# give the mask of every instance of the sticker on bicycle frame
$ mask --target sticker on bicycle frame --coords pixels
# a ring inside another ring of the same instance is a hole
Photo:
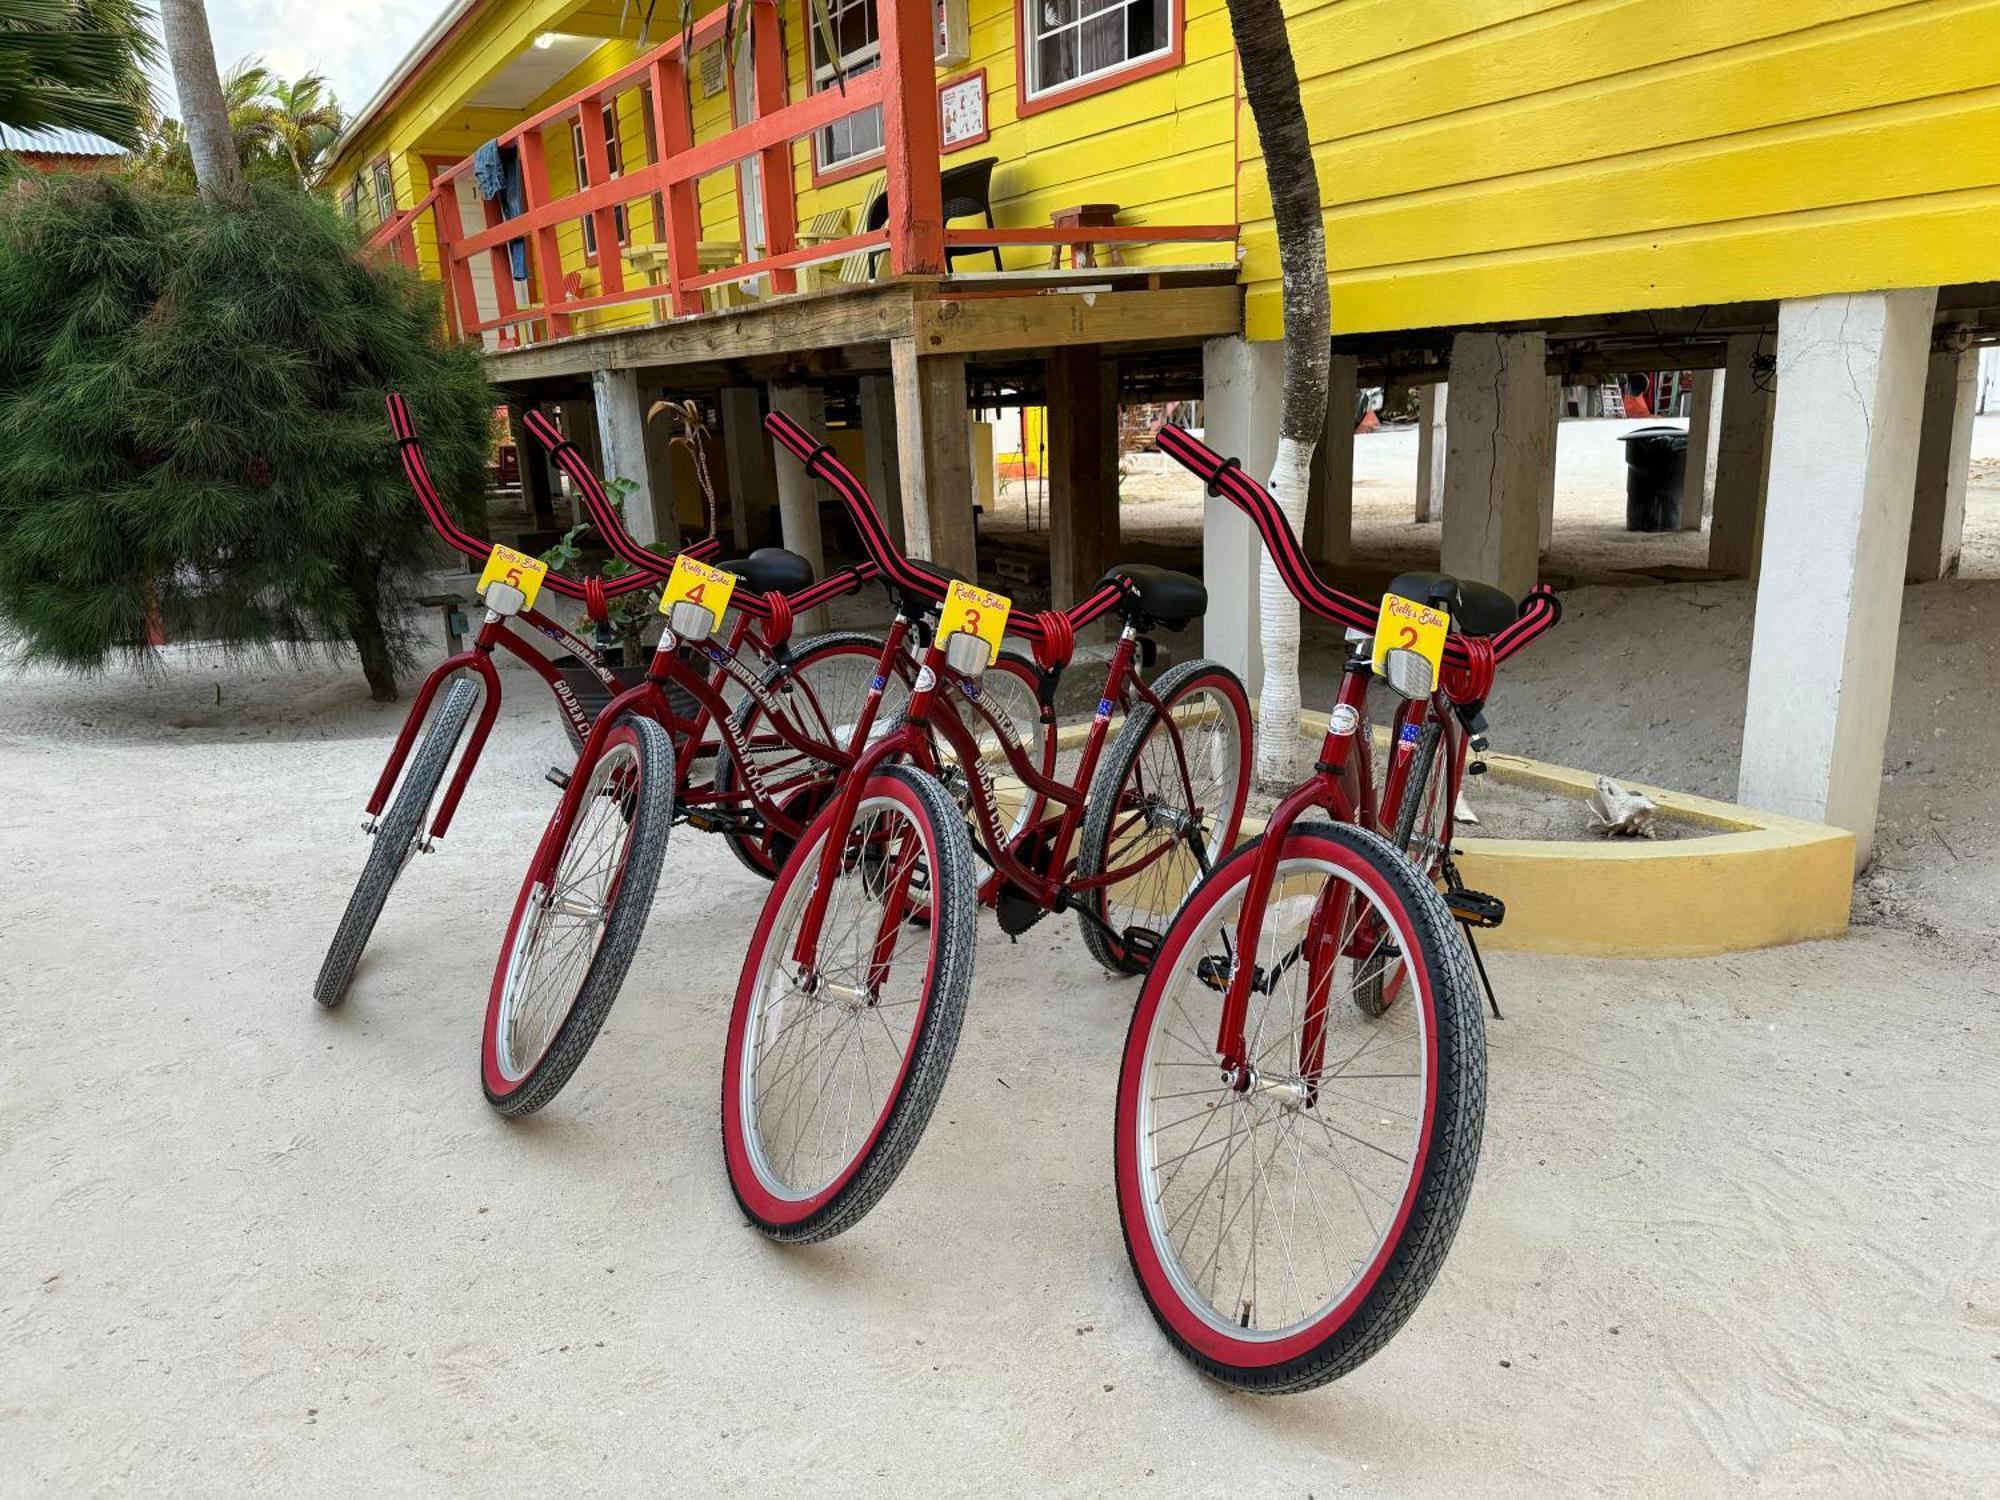
[[[1350,704],[1343,703],[1337,705],[1331,713],[1329,723],[1330,732],[1337,736],[1352,736],[1359,727],[1360,719],[1359,710]]]
[[[1433,683],[1440,677],[1450,622],[1446,614],[1427,605],[1392,593],[1383,597],[1372,649],[1372,668],[1377,675],[1382,675],[1388,651],[1398,649],[1412,651],[1430,663]]]
[[[989,649],[989,661],[998,659],[1011,610],[1011,601],[1008,597],[964,582],[954,581],[950,586],[940,619],[936,637],[937,645],[942,646],[953,636],[960,633],[970,634],[985,642]]]
[[[669,614],[676,603],[685,602],[697,605],[710,613],[716,627],[720,626],[738,581],[736,575],[683,556],[677,558],[673,571],[661,595],[659,612]]]
[[[483,595],[488,587],[495,582],[504,583],[518,590],[523,597],[522,609],[532,608],[549,569],[547,564],[534,557],[504,545],[494,545],[478,583],[478,591]]]
[[[935,674],[930,667],[926,666],[920,669],[914,684],[913,693],[919,694],[933,690],[936,685],[937,679]]]

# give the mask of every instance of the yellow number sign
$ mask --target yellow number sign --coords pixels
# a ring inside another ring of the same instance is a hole
[[[1434,683],[1440,675],[1445,646],[1450,624],[1448,615],[1432,607],[1391,593],[1383,598],[1373,643],[1373,668],[1378,675],[1382,673],[1386,655],[1392,648],[1412,651],[1430,663]]]
[[[659,612],[666,614],[679,602],[693,603],[708,611],[719,628],[737,584],[736,576],[724,570],[707,565],[682,555],[677,560],[673,571],[662,593]]]
[[[503,545],[494,545],[478,584],[479,592],[483,595],[488,586],[496,582],[504,583],[518,589],[524,597],[523,609],[532,608],[548,569],[548,565],[534,557]]]
[[[1011,610],[1011,601],[1008,597],[964,582],[954,581],[950,586],[940,619],[937,638],[941,646],[958,633],[971,634],[985,642],[989,649],[989,662],[998,657]]]

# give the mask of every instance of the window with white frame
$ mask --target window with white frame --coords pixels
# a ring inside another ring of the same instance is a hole
[[[606,143],[608,178],[614,180],[622,175],[623,166],[616,103],[606,103],[601,110]],[[590,169],[581,119],[571,122],[576,181],[579,190],[591,186]],[[580,219],[585,255],[593,259],[599,254],[595,214],[586,214]],[[619,203],[612,208],[618,244],[629,247],[630,237],[625,206]]]
[[[881,59],[876,0],[825,0],[825,9],[838,53],[838,68],[829,52],[827,41],[815,19],[813,0],[805,0],[806,24],[810,39],[813,92],[837,86],[840,76],[853,77],[878,67]],[[879,106],[837,121],[821,130],[815,137],[815,158],[822,173],[880,152],[884,143],[882,111]]]
[[[1020,0],[1025,7],[1028,96],[1033,99],[1102,78],[1168,53],[1172,49],[1173,0]]]
[[[396,212],[396,202],[393,176],[389,161],[385,158],[373,163],[371,168],[372,186],[377,222],[384,223],[393,218]]]

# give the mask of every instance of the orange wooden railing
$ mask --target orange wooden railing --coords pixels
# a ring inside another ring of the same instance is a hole
[[[638,302],[660,300],[674,316],[700,312],[705,290],[762,276],[777,295],[795,291],[798,268],[864,251],[886,251],[892,274],[934,274],[946,269],[946,245],[1065,245],[1086,236],[1056,229],[945,230],[941,210],[938,112],[929,6],[877,0],[881,64],[837,87],[787,105],[779,0],[753,0],[736,11],[753,36],[755,119],[707,142],[694,143],[686,59],[723,37],[726,9],[698,20],[686,42],[678,35],[604,79],[524,121],[498,139],[519,152],[526,210],[507,220],[498,201],[486,201],[483,225],[463,224],[457,182],[473,169],[470,157],[440,174],[419,203],[382,225],[368,241],[370,250],[418,266],[416,226],[427,217],[434,227],[448,318],[460,338],[536,324],[551,338],[570,334],[580,313]],[[886,228],[807,247],[797,247],[791,146],[836,122],[880,105],[884,115]],[[763,254],[720,270],[699,270],[699,178],[753,157],[762,161]],[[650,86],[657,160],[612,175],[602,107],[632,89]],[[664,210],[652,218],[666,252],[663,282],[628,285],[616,225],[616,210],[656,198]],[[579,120],[589,185],[557,198],[551,194],[543,131]],[[558,231],[585,216],[594,219],[600,286],[586,297],[562,266]],[[1238,237],[1235,225],[1094,228],[1086,237],[1100,241],[1231,241]],[[489,257],[496,310],[489,318],[479,314],[472,268],[479,256]],[[517,303],[509,245],[526,241],[531,304]]]

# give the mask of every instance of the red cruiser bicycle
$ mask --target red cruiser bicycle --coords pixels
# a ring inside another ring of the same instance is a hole
[[[889,641],[899,646],[917,622],[932,628],[904,711],[871,739],[775,880],[747,955],[726,1042],[721,1114],[727,1167],[740,1206],[763,1233],[787,1242],[826,1239],[856,1224],[890,1187],[925,1129],[955,1049],[972,975],[976,905],[984,900],[1011,934],[1051,911],[1076,910],[1096,957],[1113,973],[1141,972],[1155,955],[1162,927],[1201,875],[1235,843],[1249,783],[1249,700],[1236,676],[1215,662],[1187,662],[1149,686],[1137,672],[1155,625],[1179,628],[1206,609],[1199,582],[1158,568],[1117,567],[1091,597],[1071,610],[1010,619],[1008,600],[896,551],[858,480],[799,425],[777,414],[766,422],[774,437],[847,502],[870,555],[898,601]],[[1054,690],[1081,626],[1115,611],[1124,623],[1073,773],[1055,775]],[[984,691],[1006,628],[1031,641],[1038,666],[1029,671],[1041,730],[1035,754]],[[1125,726],[1105,756],[1110,721],[1122,710]],[[997,761],[1014,784],[1003,791],[993,777]]]
[[[365,809],[371,849],[314,984],[315,999],[328,1008],[341,1004],[394,885],[416,854],[432,852],[448,831],[499,712],[503,688],[492,658],[503,649],[525,663],[548,687],[572,743],[580,747],[590,731],[591,715],[554,663],[514,631],[516,618],[583,664],[609,693],[622,687],[600,654],[570,630],[529,606],[513,614],[488,609],[472,646],[437,664],[421,684]],[[399,394],[388,400],[390,423],[407,476],[432,526],[450,546],[484,565],[498,555],[493,545],[461,527],[441,499],[425,465],[406,403]],[[542,583],[550,592],[582,604],[594,596],[603,602],[655,585],[650,575],[634,575],[598,585],[549,574]],[[515,589],[540,565],[525,557],[495,575]],[[686,554],[700,560],[718,550],[712,536],[690,546]],[[471,734],[447,787],[444,776],[470,725]]]
[[[1358,635],[1313,774],[1277,806],[1263,835],[1223,860],[1180,912],[1146,981],[1128,1032],[1115,1110],[1116,1189],[1128,1252],[1145,1298],[1170,1341],[1205,1372],[1244,1390],[1307,1390],[1352,1370],[1388,1341],[1419,1304],[1439,1270],[1462,1217],[1481,1146],[1485,1077],[1484,1025],[1477,984],[1455,919],[1498,920],[1498,902],[1460,890],[1445,895],[1451,799],[1497,665],[1558,621],[1555,597],[1539,588],[1520,610],[1497,590],[1436,575],[1404,575],[1379,611],[1324,585],[1313,572],[1281,510],[1257,482],[1181,430],[1164,428],[1159,446],[1252,516],[1289,587],[1304,607]],[[1399,695],[1382,806],[1395,808],[1404,850],[1378,833],[1365,726],[1366,691],[1378,672]]]
[[[875,675],[894,663],[896,647],[864,636],[813,640],[795,653],[788,644],[794,615],[859,587],[869,571],[852,568],[815,585],[805,559],[771,548],[719,570],[682,557],[671,565],[631,540],[589,464],[545,417],[531,413],[525,424],[574,483],[615,554],[663,585],[661,607],[668,620],[642,681],[619,692],[593,720],[573,771],[553,775],[563,791],[529,866],[507,928],[490,992],[482,1041],[482,1080],[489,1102],[510,1117],[539,1110],[561,1090],[587,1053],[624,981],[648,915],[671,825],[678,820],[725,834],[752,869],[767,870],[783,859],[853,760],[845,741],[859,720],[845,697],[856,655],[874,657]],[[719,737],[707,782],[693,775],[711,727]],[[741,659],[746,640],[771,667],[761,672]],[[733,710],[722,689],[731,682],[746,698]],[[726,641],[715,636],[732,611],[738,623]]]

